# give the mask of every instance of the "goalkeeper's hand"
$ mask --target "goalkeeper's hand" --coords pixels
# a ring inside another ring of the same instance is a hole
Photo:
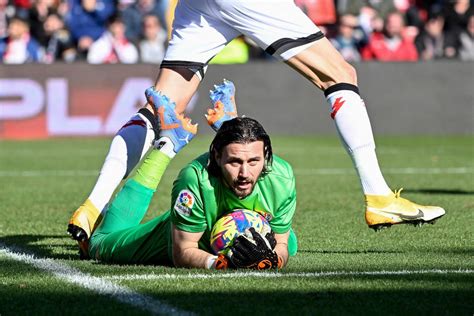
[[[222,84],[218,85],[215,85],[215,89],[210,91],[209,96],[211,100],[213,107],[207,110],[207,114],[205,116],[209,125],[216,131],[221,127],[224,122],[232,119],[237,117],[237,113],[235,101],[235,88],[234,84],[230,81],[224,79]]]
[[[251,238],[245,235],[238,236],[234,242],[233,246],[231,248],[231,253],[230,260],[236,268],[243,268],[260,270],[275,269],[280,268],[282,264],[282,260],[273,249],[276,245],[276,241],[273,232],[268,233],[264,236],[257,232],[252,226],[249,230],[251,234]]]

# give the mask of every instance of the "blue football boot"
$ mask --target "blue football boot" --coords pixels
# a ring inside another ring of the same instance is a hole
[[[173,151],[177,153],[193,139],[197,132],[197,124],[192,124],[190,118],[184,117],[184,115],[180,114],[175,111],[176,104],[170,100],[167,96],[163,95],[152,87],[146,90],[145,93],[147,100],[154,108],[160,124],[160,130],[159,134],[160,138],[163,137],[170,139],[174,147]]]
[[[209,125],[216,131],[221,127],[224,122],[232,119],[237,117],[237,112],[235,100],[235,87],[233,82],[224,79],[222,84],[216,85],[214,86],[214,90],[210,90],[209,94],[213,107],[213,108],[207,110],[207,114],[205,116]]]

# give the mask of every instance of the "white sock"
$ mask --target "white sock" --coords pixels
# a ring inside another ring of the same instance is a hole
[[[176,155],[176,153],[174,151],[174,145],[172,141],[167,137],[162,137],[157,140],[156,140],[154,145],[156,149],[160,150],[163,154],[167,155],[169,158],[173,159]]]
[[[365,105],[358,92],[358,88],[352,84],[340,83],[330,87],[325,92],[326,97],[331,106],[331,116],[334,120],[339,134],[343,144],[351,157],[360,179],[364,194],[373,195],[389,195],[391,191],[386,182],[381,172],[377,159],[375,151],[375,144],[370,122]]]
[[[94,187],[90,194],[89,199],[103,215],[106,209],[106,205],[109,201],[112,195],[121,182],[135,167],[152,145],[155,135],[152,125],[144,115],[138,113],[131,118],[117,133],[113,139],[108,153],[106,157],[98,178]]]
[[[108,203],[113,193],[124,177],[127,170],[127,147],[124,139],[120,135],[116,135],[112,141],[110,148],[103,165],[98,178],[94,187],[90,194],[89,199],[103,215],[104,213],[106,204]]]

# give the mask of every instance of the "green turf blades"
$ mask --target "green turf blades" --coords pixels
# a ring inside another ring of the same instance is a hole
[[[273,313],[326,314],[435,314],[470,315],[474,309],[473,273],[455,273],[446,271],[473,269],[472,198],[474,191],[474,139],[470,137],[381,137],[377,139],[380,164],[390,185],[395,188],[403,186],[405,195],[416,202],[444,206],[448,213],[435,224],[416,228],[409,225],[399,225],[375,234],[364,222],[364,201],[355,172],[348,157],[335,137],[271,138],[275,152],[293,163],[297,180],[298,206],[293,225],[298,234],[299,250],[282,273],[296,273],[287,277],[261,277],[240,275],[209,279],[195,274],[222,275],[207,271],[144,266],[105,265],[78,260],[76,243],[63,232],[73,210],[81,203],[92,187],[108,147],[109,139],[64,139],[34,142],[0,142],[0,242],[34,252],[39,257],[48,257],[96,277],[100,277],[183,309],[202,314],[220,314],[223,306],[215,303],[217,299],[232,307],[231,314],[249,312],[267,314]],[[0,314],[7,315],[61,313],[57,306],[68,306],[68,312],[80,314],[131,314],[144,315],[149,313],[76,285],[72,285],[32,266],[7,258],[0,253]],[[174,159],[166,172],[146,219],[154,217],[170,206],[169,195],[173,179],[184,164],[208,148],[210,138],[198,137]],[[362,274],[366,271],[398,271],[399,274]],[[152,279],[161,275],[163,279]]]

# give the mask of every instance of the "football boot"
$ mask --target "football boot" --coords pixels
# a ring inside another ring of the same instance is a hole
[[[163,137],[170,139],[174,147],[173,151],[177,153],[193,139],[197,132],[197,124],[192,124],[191,119],[183,116],[185,115],[180,114],[175,111],[176,104],[173,102],[166,96],[155,90],[154,87],[149,87],[145,93],[148,101],[156,110],[156,114],[159,120],[160,126],[160,130],[159,134],[160,138]]]
[[[100,213],[88,198],[77,210],[76,210],[70,219],[68,226],[67,231],[73,239],[77,241],[79,246],[79,254],[81,259],[89,259],[88,251],[89,245],[89,240],[93,232],[100,222],[102,217]]]
[[[410,201],[400,196],[401,189],[387,196],[375,195],[366,195],[366,207],[365,218],[369,227],[377,231],[378,230],[385,227],[389,227],[396,224],[412,224],[416,226],[420,226],[425,223],[429,223],[433,224],[439,218],[446,214],[443,208],[435,206],[423,206]]]
[[[221,127],[224,122],[232,119],[237,117],[237,112],[235,100],[235,85],[231,81],[224,79],[222,84],[216,85],[214,86],[214,90],[210,90],[209,94],[213,107],[207,110],[207,114],[205,116],[209,125],[216,131]]]

